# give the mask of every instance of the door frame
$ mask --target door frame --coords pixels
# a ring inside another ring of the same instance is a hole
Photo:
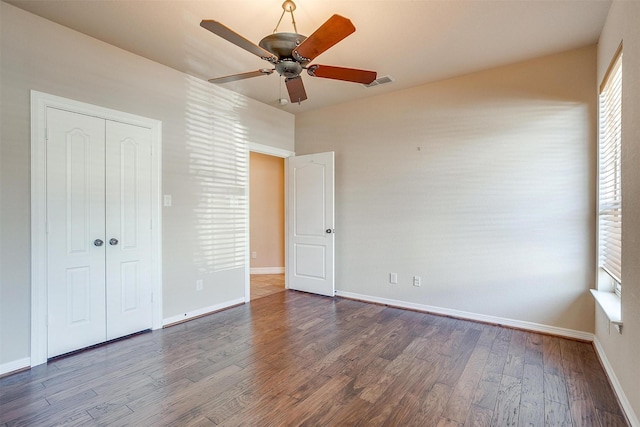
[[[162,125],[160,121],[32,90],[31,95],[31,341],[30,366],[36,366],[47,362],[48,318],[47,250],[46,197],[46,109],[50,107],[118,122],[149,128],[152,134],[152,210],[151,214],[152,240],[152,263],[151,268],[153,316],[152,321],[152,329],[162,328],[162,242],[161,201],[161,171],[162,159],[161,153]]]
[[[245,265],[245,287],[244,298],[246,304],[250,301],[250,265],[251,261],[250,254],[250,197],[247,197],[246,212],[246,232]],[[247,173],[250,177],[250,171],[249,152],[255,152],[285,159],[289,157],[295,156],[295,152],[284,149],[257,143],[250,142],[248,147],[247,158]],[[285,276],[285,288],[288,288],[287,276],[286,274],[288,263],[288,257],[287,248],[288,236],[287,232],[288,214],[287,189],[287,174],[285,165],[284,188],[285,196],[284,216],[285,228],[284,226],[285,256],[284,260]],[[247,194],[250,195],[250,184],[248,180],[247,189]]]

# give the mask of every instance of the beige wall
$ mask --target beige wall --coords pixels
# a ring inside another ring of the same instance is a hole
[[[173,207],[163,208],[163,285],[164,319],[186,315],[244,298],[246,225],[240,221],[234,229],[216,229],[216,206],[246,207],[248,178],[248,145],[257,143],[293,151],[294,117],[287,113],[116,48],[1,2],[1,143],[0,198],[2,205],[0,224],[2,236],[0,244],[0,370],[30,356],[30,89],[159,120],[162,124],[163,163],[162,192],[173,196]],[[240,250],[231,264],[218,258],[216,244],[230,237],[240,242]],[[208,58],[203,46],[193,46],[193,58]],[[233,158],[234,167],[218,168],[218,163]],[[205,289],[196,292],[195,282],[203,279]]]
[[[622,166],[623,227],[622,232],[622,309],[623,331],[620,335],[612,328],[603,312],[597,307],[596,312],[595,334],[598,342],[602,347],[629,404],[633,409],[636,425],[640,425],[640,352],[640,155],[640,24],[640,2],[614,0],[599,41],[597,86],[599,86],[610,63],[620,43],[624,40],[623,67]]]
[[[594,329],[594,304],[588,291],[594,284],[595,175],[596,47],[586,48],[297,115],[296,120],[296,154],[336,151],[336,289],[341,292],[417,305],[436,307],[589,333]],[[389,285],[389,272],[398,272],[399,284]],[[411,285],[414,274],[422,277],[422,287]]]
[[[251,269],[284,269],[284,159],[251,151],[250,156],[250,251],[256,253],[256,258],[251,260]]]

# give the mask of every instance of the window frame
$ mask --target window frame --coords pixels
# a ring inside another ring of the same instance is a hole
[[[614,292],[621,297],[622,289],[622,183],[621,177],[622,149],[622,97],[623,51],[621,43],[606,72],[599,89],[598,104],[598,189],[597,197],[598,209],[598,230],[597,237],[598,259],[598,267],[603,270],[610,276]]]

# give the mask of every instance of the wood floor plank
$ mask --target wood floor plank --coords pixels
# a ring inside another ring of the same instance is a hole
[[[472,405],[469,410],[467,418],[464,424],[465,427],[488,427],[491,425],[491,421],[493,414],[493,410],[488,409],[477,405]]]
[[[526,333],[525,354],[525,358],[524,360],[526,364],[543,366],[543,336],[539,334],[533,333]]]
[[[406,370],[406,375],[397,376],[391,383],[381,398],[383,399],[388,395],[396,396],[401,400],[405,395],[410,394],[414,396],[423,396],[436,382],[438,378],[437,374],[439,369],[433,367],[442,366],[433,361],[424,361],[407,357],[404,360],[408,363]]]
[[[485,369],[487,373],[502,375],[507,358],[512,332],[511,329],[501,328],[497,334],[492,344],[489,357],[487,361],[487,365]],[[500,382],[502,378],[498,378],[497,381]]]
[[[400,399],[398,404],[394,406],[386,420],[384,425],[395,426],[411,425],[407,421],[420,409],[421,402],[419,397],[411,393],[404,393]]]
[[[374,404],[370,404],[368,413],[360,414],[359,420],[353,425],[360,427],[375,427],[389,425],[385,423],[396,407],[400,404],[398,400],[392,399],[386,399],[388,400]]]
[[[462,424],[459,423],[449,419],[441,417],[439,420],[436,427],[462,427]]]
[[[522,383],[522,387],[521,402],[519,414],[519,421],[518,425],[522,427],[527,426],[542,426],[545,414],[544,409],[544,373],[542,365],[536,364],[530,364],[526,363],[524,367]]]
[[[94,423],[101,425],[109,425],[127,416],[131,415],[133,411],[125,405],[120,405],[104,404],[102,405],[98,405],[87,410]]]
[[[58,407],[49,406],[36,412],[25,412],[16,416],[10,420],[7,420],[6,424],[13,427],[26,426],[45,426],[54,424],[78,426],[87,425],[92,419],[86,409],[80,406],[68,407]]]
[[[600,426],[597,413],[592,401],[589,399],[583,399],[579,400],[570,400],[570,413],[574,427],[596,427]],[[601,424],[605,426],[609,424]]]
[[[520,404],[522,384],[522,379],[508,376],[503,376],[498,393],[496,405],[491,425],[497,427],[517,426],[519,417]]]
[[[493,376],[498,374],[491,374],[486,371],[478,386],[476,389],[472,403],[477,406],[493,411],[497,398],[500,385],[501,376],[498,377],[498,381],[495,381],[492,377],[487,378],[487,375]]]
[[[545,373],[548,373],[559,376],[563,376],[564,372],[560,347],[561,338],[545,335],[543,338],[543,364]]]
[[[345,394],[349,394],[347,387],[354,380],[344,375],[340,375],[332,378],[305,399],[293,406],[284,421],[284,425],[299,425],[306,422],[310,425],[323,425],[338,412],[341,406],[345,404]],[[348,397],[355,398],[354,393]]]
[[[296,400],[287,396],[268,394],[255,395],[247,393],[239,396],[227,404],[224,412],[219,412],[210,419],[220,426],[255,425],[260,425],[263,420],[267,420],[274,425],[283,425],[288,409],[297,403]]]
[[[608,427],[619,427],[628,426],[627,420],[622,415],[618,414],[611,413],[606,411],[597,410],[597,415],[601,425]]]
[[[404,351],[408,345],[412,342],[415,337],[412,334],[412,327],[403,322],[403,324],[396,328],[388,337],[388,341],[381,349],[377,354],[380,357],[391,361]]]
[[[378,400],[398,377],[402,377],[401,373],[406,370],[408,371],[411,369],[411,365],[413,358],[409,355],[402,354],[393,361],[387,365],[376,382],[365,389],[360,395],[361,398],[371,403],[376,403]]]
[[[545,425],[551,426],[564,427],[568,427],[572,426],[570,411],[568,405],[545,399]]]
[[[0,427],[68,425],[148,426],[277,425],[370,426],[395,425],[418,426],[495,426],[524,425],[628,426],[613,390],[591,344],[495,326],[346,299],[321,297],[294,291],[281,291],[236,307],[161,330],[150,332],[53,360],[44,365],[0,379]]]
[[[596,409],[613,414],[622,415],[622,412],[614,392],[603,370],[599,372],[589,372],[588,381],[589,379],[589,391]]]
[[[545,399],[566,405],[569,404],[566,384],[564,378],[560,376],[548,373],[544,373],[544,391]]]
[[[427,393],[417,413],[415,413],[407,425],[424,426],[433,425],[433,421],[439,418],[444,410],[452,392],[453,388],[447,384],[439,383],[435,383]]]
[[[516,378],[522,378],[525,358],[526,342],[526,333],[522,331],[513,331],[507,354],[507,359],[504,367],[503,374]]]
[[[34,414],[48,410],[51,405],[44,399],[29,399],[29,395],[23,398],[11,401],[6,405],[2,405],[2,409],[0,412],[0,423],[3,423],[20,418],[27,414]]]
[[[569,371],[583,372],[583,363],[582,359],[581,348],[584,344],[576,341],[570,340],[560,340],[560,347],[562,359],[563,366],[565,374]]]
[[[458,382],[468,362],[482,332],[478,329],[468,329],[461,335],[457,344],[451,356],[449,365],[446,370],[441,373],[439,381],[454,386]],[[448,353],[440,353],[444,355]]]
[[[471,355],[449,399],[447,406],[443,412],[443,416],[451,420],[462,423],[466,420],[470,406],[472,405],[475,392],[482,377],[490,349],[485,346],[476,346]]]
[[[484,324],[486,325],[477,325],[477,327],[482,327],[482,332],[478,340],[477,345],[480,346],[487,346],[490,350],[501,328],[493,325]]]
[[[349,401],[349,402],[336,412],[332,419],[330,420],[328,425],[343,426],[356,426],[363,418],[362,414],[366,414],[370,412],[372,405],[368,402],[356,397]]]

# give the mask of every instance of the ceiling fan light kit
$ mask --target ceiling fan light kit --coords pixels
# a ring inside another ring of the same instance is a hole
[[[285,0],[282,6],[283,12],[273,33],[263,38],[257,45],[243,37],[217,21],[211,20],[204,20],[199,24],[204,28],[224,39],[272,64],[274,69],[264,68],[255,71],[242,73],[210,79],[211,83],[220,84],[265,75],[270,75],[275,71],[284,78],[291,102],[300,103],[308,98],[300,75],[305,68],[310,76],[363,84],[367,85],[375,81],[377,75],[376,71],[371,71],[315,64],[307,65],[315,58],[354,32],[355,28],[349,19],[336,14],[332,16],[313,33],[308,37],[298,34],[293,12],[297,8],[293,0]],[[295,33],[277,32],[282,19],[288,11],[291,15]],[[283,105],[281,97],[278,104]]]

